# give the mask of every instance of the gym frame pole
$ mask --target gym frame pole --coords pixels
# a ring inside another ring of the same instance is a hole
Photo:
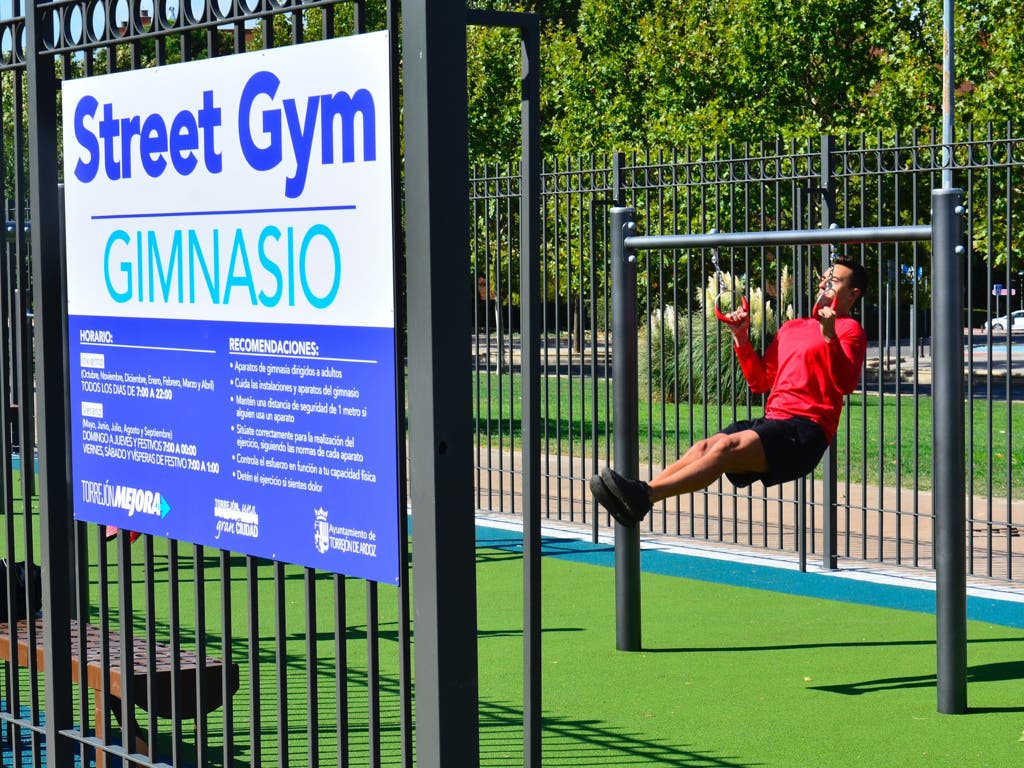
[[[408,393],[411,505],[415,519],[413,537],[416,763],[422,768],[479,765],[479,719],[473,454],[473,437],[470,344],[451,341],[470,339],[474,287],[469,264],[469,237],[467,128],[465,3],[448,0],[408,0],[402,3],[404,87],[407,308],[408,330]]]
[[[624,247],[625,238],[635,232],[635,210],[629,207],[615,206],[610,209],[611,247],[612,302],[614,465],[616,471],[630,478],[636,478],[639,472],[637,363],[638,359],[636,257]],[[616,638],[616,649],[624,651],[637,651],[641,650],[640,539],[639,526],[626,527],[615,523]]]
[[[936,635],[938,712],[946,714],[963,714],[967,712],[966,544],[964,393],[963,286],[962,270],[965,250],[961,238],[963,210],[961,189],[933,189],[933,281],[932,312],[933,334],[933,497],[936,586]]]
[[[962,243],[963,191],[954,187],[955,9],[955,0],[943,0],[942,189],[932,191],[933,232],[933,285],[932,308],[933,330],[933,456],[934,542],[936,578],[936,618],[937,694],[938,712],[945,714],[965,714],[967,710],[966,543],[964,388],[963,274],[966,251]]]

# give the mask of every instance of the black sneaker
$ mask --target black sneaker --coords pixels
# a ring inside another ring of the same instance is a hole
[[[635,523],[626,522],[630,519],[628,511],[611,492],[605,485],[602,479],[599,475],[595,475],[590,478],[589,484],[592,494],[597,501],[608,510],[614,519],[623,525],[635,525]]]
[[[625,478],[606,467],[599,476],[593,476],[590,480],[590,488],[597,501],[604,506],[618,523],[626,527],[635,527],[643,518],[651,508],[647,484],[641,481],[633,481]]]
[[[649,485],[645,482],[626,478],[606,466],[601,473],[601,478],[605,485],[627,510],[631,519],[635,520],[635,524],[640,522],[652,508]]]

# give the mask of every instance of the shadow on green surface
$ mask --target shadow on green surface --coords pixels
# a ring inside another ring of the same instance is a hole
[[[598,720],[579,720],[547,715],[543,717],[543,764],[548,768],[576,766],[600,766],[607,768],[634,766],[671,766],[679,768],[754,768],[762,763],[754,763],[691,748],[686,745],[670,743],[662,739],[645,738],[639,733]],[[522,755],[523,744],[522,739],[523,714],[521,708],[501,703],[482,701],[480,705],[481,740],[481,766],[507,766]]]
[[[641,649],[646,653],[665,653],[676,654],[689,653],[752,652],[802,650],[829,648],[897,647],[914,646],[935,646],[935,639],[926,639],[922,640],[891,640],[840,642],[830,642],[744,646],[699,646],[677,647],[645,647]],[[977,638],[969,640],[969,644],[1019,642],[1024,643],[1024,638],[1010,640],[1002,638]]]
[[[477,563],[492,562],[521,558],[523,550],[522,538],[518,533],[508,538],[489,538],[483,542],[478,542],[477,553]],[[562,555],[578,555],[584,552],[589,555],[596,555],[600,553],[614,553],[614,545],[595,545],[588,542],[583,549],[580,542],[574,539],[567,539],[544,535],[541,539],[542,555],[546,557]]]
[[[846,695],[853,695],[914,688],[927,688],[936,686],[936,674],[894,677],[863,681],[853,683],[817,686],[812,686],[811,689]],[[967,677],[968,683],[1001,682],[1024,679],[1024,661],[1010,661],[968,666]],[[1015,708],[977,709],[974,712],[1019,712],[1024,711],[1024,706]]]

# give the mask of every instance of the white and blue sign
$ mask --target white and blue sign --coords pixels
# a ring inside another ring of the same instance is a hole
[[[399,583],[397,437],[390,88],[387,33],[382,32],[185,64],[65,81],[63,91],[72,461],[75,518],[390,583]]]

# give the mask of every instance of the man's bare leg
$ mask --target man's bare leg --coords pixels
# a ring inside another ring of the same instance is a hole
[[[725,473],[764,472],[768,470],[768,462],[759,436],[752,429],[730,434],[719,433],[696,443],[678,460],[664,470],[649,483],[651,501],[655,503],[667,498],[704,489]]]
[[[768,462],[759,436],[752,429],[732,434],[718,434],[694,444],[682,457],[667,468],[649,483],[624,477],[606,467],[597,475],[590,478],[590,488],[596,500],[610,512],[617,522],[628,527],[636,526],[647,514],[655,503],[672,496],[693,492],[705,488],[726,472],[765,472],[768,468]]]

